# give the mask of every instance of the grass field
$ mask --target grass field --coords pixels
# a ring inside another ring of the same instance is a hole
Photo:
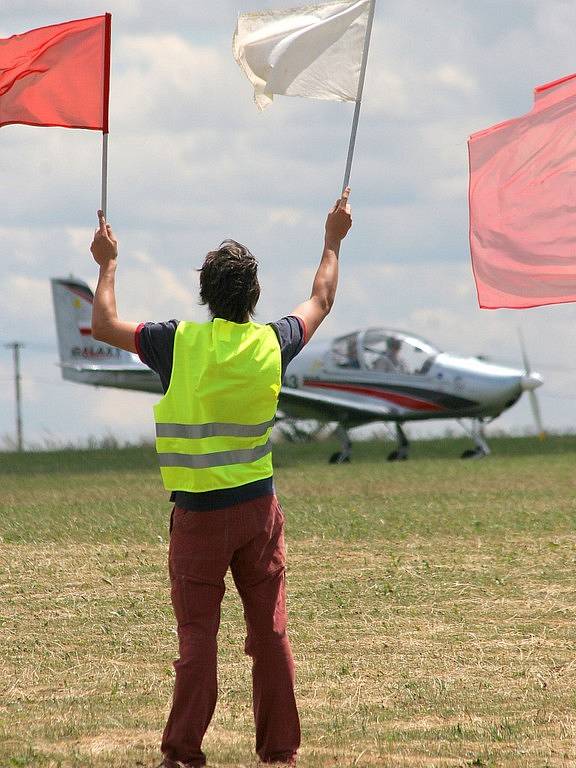
[[[390,465],[382,461],[386,447],[376,443],[357,444],[352,465],[330,466],[325,463],[331,445],[280,446],[276,453],[276,484],[287,517],[289,607],[303,729],[301,768],[344,766],[432,768],[436,766],[530,768],[576,765],[576,587],[576,438],[493,440],[493,456],[483,461],[461,462],[457,457],[465,445],[457,441],[415,444],[411,462]],[[0,767],[37,766],[120,768],[157,765],[159,739],[169,705],[176,644],[165,569],[169,508],[150,449],[0,455]],[[220,702],[205,741],[210,766],[255,766],[250,701],[250,662],[242,653],[244,633],[239,603],[231,583],[224,601],[220,645]]]

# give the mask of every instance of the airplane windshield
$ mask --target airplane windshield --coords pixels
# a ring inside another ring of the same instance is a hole
[[[361,351],[363,367],[375,371],[404,374],[425,374],[429,369],[435,356],[439,351],[426,342],[416,337],[412,337],[406,334],[378,329],[370,329],[364,332],[361,345]]]

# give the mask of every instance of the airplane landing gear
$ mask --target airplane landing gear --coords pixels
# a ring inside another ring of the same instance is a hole
[[[409,441],[400,423],[396,423],[396,431],[398,443],[398,447],[387,456],[387,461],[404,461],[408,459],[409,455]]]
[[[350,463],[351,457],[352,444],[347,431],[342,425],[338,425],[335,433],[341,443],[341,450],[332,454],[328,463],[335,464]]]
[[[461,453],[461,459],[472,459],[483,458],[486,454],[482,449],[478,448],[471,449],[467,449]]]
[[[462,420],[458,420],[464,430],[471,438],[475,444],[474,448],[465,450],[461,455],[461,459],[478,459],[490,455],[491,451],[484,434],[484,424],[483,419],[473,419],[469,429]]]

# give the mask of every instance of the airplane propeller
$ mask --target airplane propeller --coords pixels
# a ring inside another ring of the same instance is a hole
[[[518,332],[525,372],[522,378],[521,383],[522,389],[528,393],[532,413],[537,427],[539,438],[544,439],[546,435],[543,425],[539,403],[535,390],[544,383],[541,374],[532,372],[531,366],[528,357],[522,330],[518,327]]]

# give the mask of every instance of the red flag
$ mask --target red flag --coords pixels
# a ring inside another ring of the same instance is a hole
[[[0,126],[14,123],[41,126],[55,126],[108,131],[111,15],[105,15],[67,22],[41,28],[0,40]]]
[[[525,308],[542,305],[576,301],[576,74],[536,88],[533,108],[527,115],[507,121],[472,135],[469,140],[470,178],[469,196],[470,216],[470,247],[480,306],[484,308]]]

